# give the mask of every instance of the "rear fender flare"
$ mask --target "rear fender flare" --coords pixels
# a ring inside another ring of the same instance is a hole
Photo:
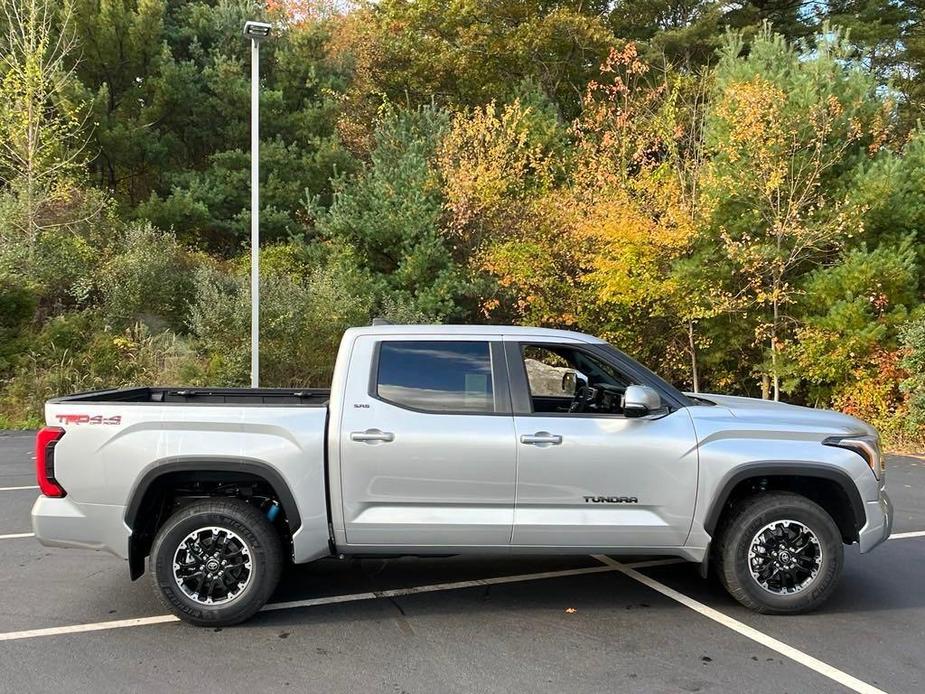
[[[129,496],[123,521],[132,533],[129,539],[128,556],[131,576],[133,580],[144,574],[144,550],[135,539],[135,529],[142,503],[151,487],[159,479],[166,475],[177,472],[228,472],[249,474],[265,480],[276,493],[290,529],[293,534],[301,527],[301,518],[297,504],[288,484],[276,469],[262,461],[241,457],[230,457],[212,458],[165,458],[152,464],[136,483]]]

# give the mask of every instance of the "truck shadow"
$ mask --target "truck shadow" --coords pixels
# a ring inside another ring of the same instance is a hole
[[[468,557],[323,560],[310,565],[289,567],[272,603],[354,595],[358,598],[341,603],[314,605],[301,609],[263,613],[258,619],[301,621],[352,619],[362,614],[380,614],[402,605],[417,614],[542,607],[561,612],[580,602],[584,609],[602,608],[643,609],[680,609],[680,605],[618,572],[588,573],[550,578],[429,591],[376,599],[367,594],[452,583],[601,566],[594,558],[580,557]],[[925,584],[925,561],[920,552],[912,553],[895,541],[879,549],[877,555],[859,556],[856,546],[847,548],[845,573],[833,596],[817,611],[808,615],[776,617],[754,615],[729,597],[716,579],[702,580],[695,565],[683,564],[643,569],[646,574],[684,594],[749,624],[754,620],[825,620],[831,616],[864,614],[868,620],[872,613],[906,610],[925,607],[925,592],[914,587]]]

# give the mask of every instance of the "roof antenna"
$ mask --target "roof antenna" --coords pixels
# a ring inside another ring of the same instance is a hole
[[[371,326],[381,326],[392,325],[392,322],[386,319],[380,317],[376,317],[371,321]]]

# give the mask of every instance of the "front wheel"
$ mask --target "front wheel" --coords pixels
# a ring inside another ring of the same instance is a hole
[[[844,560],[843,542],[838,527],[828,513],[816,503],[800,495],[786,492],[769,492],[743,500],[735,509],[719,533],[717,555],[719,576],[730,595],[745,606],[757,612],[775,614],[793,614],[809,611],[819,606],[831,595],[841,574]]]
[[[159,530],[151,551],[151,575],[157,593],[168,609],[185,621],[202,626],[227,626],[246,620],[262,607],[276,588],[282,570],[282,555],[279,536],[269,521],[257,508],[239,499],[216,498],[196,502],[184,507],[171,516]]]

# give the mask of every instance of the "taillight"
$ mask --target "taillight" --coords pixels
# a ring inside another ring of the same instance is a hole
[[[36,437],[35,458],[38,484],[43,495],[50,497],[64,497],[67,493],[58,483],[55,478],[55,465],[54,450],[57,443],[65,433],[64,429],[57,427],[45,427],[39,431]]]

